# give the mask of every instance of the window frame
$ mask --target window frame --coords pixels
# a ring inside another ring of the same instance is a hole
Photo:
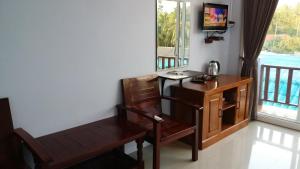
[[[184,64],[184,58],[186,57],[180,57],[180,53],[179,55],[180,49],[180,44],[181,34],[182,32],[185,33],[186,27],[186,2],[192,3],[191,2],[190,0],[172,0],[177,2],[176,15],[176,19],[182,22],[181,18],[180,20],[181,15],[180,6],[180,2],[185,2],[185,10],[184,21],[183,23],[185,26],[183,30],[180,29],[180,25],[181,23],[176,22],[176,42],[175,49],[174,53],[175,53],[174,67],[161,69],[159,68],[158,51],[158,5],[158,0],[155,0],[155,68],[157,72],[168,71],[170,70],[174,70],[183,68],[188,67],[190,60],[190,53],[191,35],[190,37],[191,32],[191,28],[190,26],[189,35],[189,42],[188,59],[187,64]],[[186,52],[185,49],[186,42],[185,44],[185,35],[183,39],[182,38],[184,49],[184,56]],[[192,19],[191,21],[191,16],[189,21],[191,26]],[[181,61],[181,64],[179,64],[179,59],[183,59]],[[191,15],[191,10],[190,12],[190,17]],[[190,7],[191,9],[191,4]]]

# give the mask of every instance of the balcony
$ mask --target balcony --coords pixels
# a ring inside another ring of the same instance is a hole
[[[176,66],[177,61],[178,63],[178,67],[180,67],[188,65],[188,61],[189,61],[188,55],[187,55],[183,57],[178,57],[176,56],[175,47],[158,47],[157,50],[157,66],[158,70],[170,69],[174,69]],[[185,53],[188,53],[188,49],[187,50],[186,48]],[[180,55],[182,55],[181,52]]]
[[[258,110],[261,114],[297,122],[300,122],[300,116],[298,112],[299,103],[300,87],[300,68],[295,65],[289,64],[289,59],[282,56],[282,60],[279,58],[273,57],[273,62],[269,62],[261,61],[259,65],[259,89]],[[291,61],[295,64],[300,64],[298,60],[298,62]],[[270,64],[264,64],[266,63],[272,63]],[[281,66],[286,65],[288,66]]]

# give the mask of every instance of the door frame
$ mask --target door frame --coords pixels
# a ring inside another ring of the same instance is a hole
[[[266,115],[262,113],[258,112],[257,120],[259,121],[268,123],[276,125],[287,128],[296,130],[300,131],[300,123],[293,121],[285,119],[278,117],[274,117]]]
[[[291,129],[298,130],[300,131],[300,120],[299,122],[291,120],[284,118],[272,116],[262,112],[259,112],[257,108],[257,120],[259,121],[268,123]],[[261,79],[263,79],[259,76],[261,76],[260,71],[261,73],[261,65],[260,58],[258,58],[257,61],[257,87],[257,100],[256,98],[257,106],[259,103],[260,91],[259,91],[261,83]],[[300,117],[300,103],[298,106],[298,117]],[[300,97],[299,98],[300,100]]]

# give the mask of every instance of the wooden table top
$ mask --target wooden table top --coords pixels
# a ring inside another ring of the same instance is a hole
[[[146,134],[144,130],[138,127],[132,123],[125,121],[119,122],[116,117],[110,118],[91,123],[52,134],[44,136],[37,138],[37,139],[43,146],[49,154],[49,156],[54,160],[50,164],[49,168],[53,169],[64,168],[72,166],[89,159],[111,150],[119,147],[127,143],[142,137]]]
[[[244,83],[244,84],[248,83],[252,81],[252,78],[246,77],[242,77],[234,75],[219,75],[216,80],[207,81],[204,83],[200,83],[186,82],[182,84],[182,87],[185,88],[202,92],[207,94],[208,93],[214,92],[221,91],[235,87],[239,86],[239,85]]]
[[[189,70],[185,70],[187,71],[172,71],[158,76],[160,77],[160,78],[172,80],[181,80],[202,74],[205,74],[202,72],[195,71]],[[176,74],[177,73],[179,74]]]

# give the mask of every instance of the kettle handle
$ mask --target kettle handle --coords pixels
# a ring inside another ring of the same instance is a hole
[[[218,67],[218,74],[220,72],[221,66],[220,68],[220,63],[218,61],[214,61],[217,63]]]

